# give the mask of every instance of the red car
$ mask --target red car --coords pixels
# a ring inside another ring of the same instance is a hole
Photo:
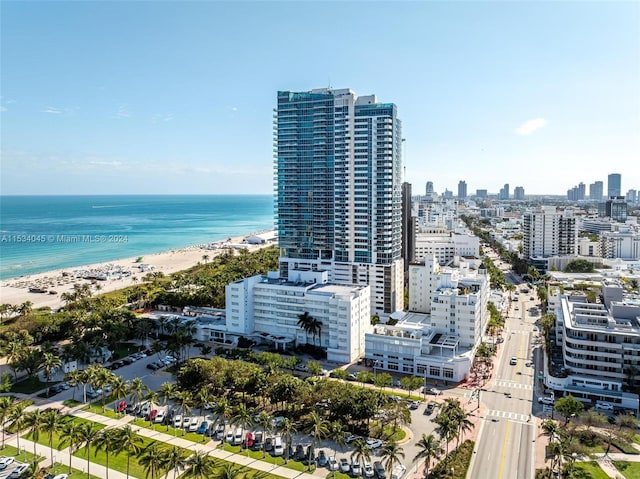
[[[158,410],[156,409],[152,409],[154,410],[151,410],[148,416],[148,420],[151,421],[153,421],[156,417],[158,413]]]
[[[252,433],[250,432],[248,432],[244,441],[243,446],[245,448],[250,448],[253,446],[254,442],[254,437]]]
[[[127,406],[127,402],[125,401],[121,401],[118,405],[116,410],[117,410],[118,413],[120,413],[124,412]]]

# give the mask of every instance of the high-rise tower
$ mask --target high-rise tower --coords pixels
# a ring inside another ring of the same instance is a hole
[[[402,216],[401,122],[397,117],[396,105],[390,103],[378,103],[374,95],[359,97],[349,89],[317,89],[306,92],[278,91],[274,138],[276,149],[274,165],[278,235],[281,254],[280,273],[282,277],[293,277],[296,269],[329,270],[330,280],[339,283],[371,285],[371,307],[373,312],[389,313],[403,308]]]
[[[608,198],[615,196],[621,196],[621,174],[614,173],[608,175]]]

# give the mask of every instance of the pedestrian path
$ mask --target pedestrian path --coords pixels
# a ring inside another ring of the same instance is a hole
[[[531,419],[531,416],[527,414],[522,414],[511,412],[495,410],[489,410],[486,416],[488,418],[499,418],[508,419],[515,422],[530,423]]]
[[[505,380],[498,380],[495,382],[495,386],[507,387],[508,388],[528,390],[533,390],[533,386],[530,384],[521,383],[513,381]]]

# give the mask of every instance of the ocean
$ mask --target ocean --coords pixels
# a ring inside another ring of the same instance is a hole
[[[218,241],[255,232],[274,229],[274,202],[272,195],[129,195],[115,196],[0,196],[0,280],[47,271],[155,253]]]

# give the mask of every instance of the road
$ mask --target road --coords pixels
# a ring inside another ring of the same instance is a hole
[[[505,325],[505,340],[501,345],[495,379],[490,389],[481,392],[481,401],[486,409],[485,417],[480,429],[468,478],[473,479],[484,479],[488,477],[499,479],[514,478],[533,479],[535,475],[535,445],[536,433],[534,419],[531,414],[540,408],[534,393],[536,370],[533,355],[537,333],[534,323],[538,317],[530,315],[529,310],[536,303],[530,299],[531,293],[519,293],[519,300],[512,303]],[[509,364],[512,357],[516,358],[516,365]],[[515,284],[519,289],[524,286]]]

